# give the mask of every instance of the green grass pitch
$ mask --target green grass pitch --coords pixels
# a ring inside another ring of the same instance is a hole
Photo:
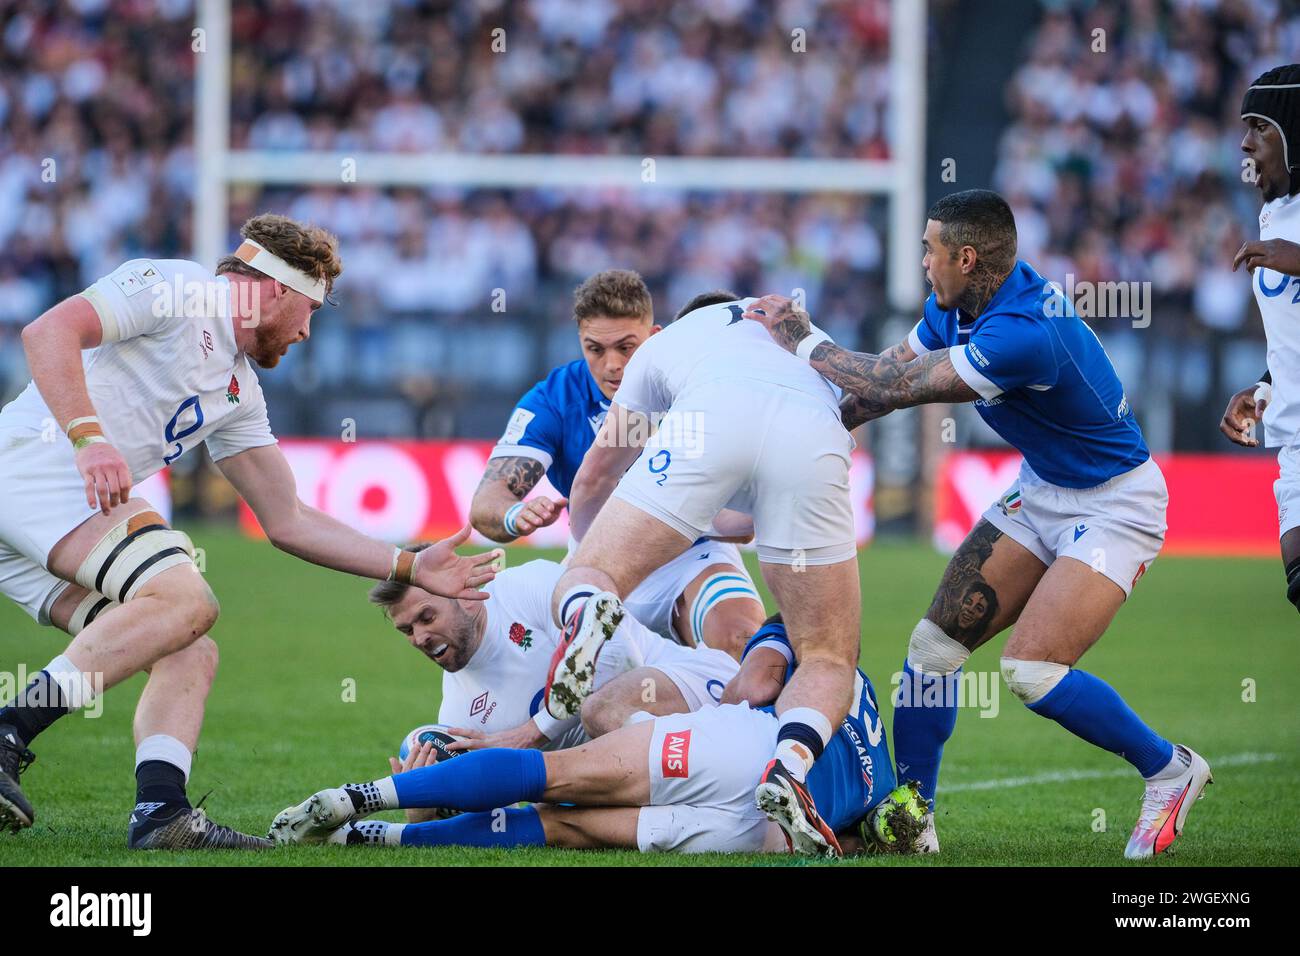
[[[386,774],[386,759],[410,727],[436,719],[441,672],[406,644],[365,601],[366,583],[305,564],[225,529],[198,529],[192,537],[206,551],[206,573],[223,606],[214,635],[223,655],[189,789],[194,800],[211,790],[205,806],[215,820],[263,833],[276,811],[322,787]],[[1216,783],[1195,809],[1173,855],[1144,865],[1293,865],[1300,860],[1300,622],[1284,600],[1282,572],[1276,561],[1161,558],[1083,666],[1110,681],[1157,730],[1202,752],[1215,768]],[[966,706],[946,751],[938,808],[943,853],[937,858],[872,858],[838,865],[1117,865],[1138,808],[1141,786],[1127,765],[1027,711],[996,680],[1000,639],[977,652],[968,666],[976,686],[998,695],[995,717]],[[306,847],[255,854],[204,853],[142,854],[125,850],[126,819],[133,802],[131,715],[143,678],[110,691],[99,719],[67,718],[37,741],[38,760],[22,779],[38,810],[36,827],[0,839],[0,865],[493,865],[645,865],[792,864],[787,858],[650,856],[627,852],[429,850],[393,851]],[[900,668],[908,636],[930,599],[946,559],[922,544],[879,542],[862,553],[864,667],[875,683],[888,722],[890,677]],[[38,627],[9,602],[0,602],[0,671],[38,670],[64,647],[62,634]],[[510,561],[526,561],[538,552],[515,550]]]

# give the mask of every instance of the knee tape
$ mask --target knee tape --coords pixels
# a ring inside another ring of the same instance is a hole
[[[689,609],[689,619],[691,623],[691,630],[698,645],[703,643],[704,626],[708,615],[718,604],[724,601],[737,598],[747,598],[762,603],[754,586],[746,576],[736,571],[728,571],[711,574],[704,582]]]
[[[953,673],[965,664],[971,652],[956,640],[950,637],[935,623],[927,619],[922,619],[913,630],[908,647],[908,659],[913,669],[929,675],[944,675]]]
[[[75,636],[87,626],[99,615],[111,607],[117,606],[115,601],[95,591],[91,591],[86,594],[73,611],[69,621],[68,630],[69,635]]]
[[[76,572],[76,581],[87,589],[121,603],[130,599],[146,581],[169,568],[193,562],[193,547],[188,536],[167,526],[159,514],[151,511],[145,511],[126,519],[110,530],[90,552]]]
[[[1036,703],[1048,694],[1069,672],[1070,668],[1066,665],[1043,661],[1027,661],[1003,657],[1000,662],[1003,680],[1014,695],[1027,705]]]

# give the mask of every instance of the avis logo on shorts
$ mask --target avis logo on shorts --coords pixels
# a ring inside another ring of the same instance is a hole
[[[689,755],[691,730],[670,732],[665,735],[662,747],[661,762],[662,774],[663,778],[687,778],[689,774]]]

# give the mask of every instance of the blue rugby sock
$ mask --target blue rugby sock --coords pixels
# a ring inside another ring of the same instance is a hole
[[[536,807],[504,809],[502,817],[497,811],[469,813],[443,820],[405,825],[400,835],[402,846],[439,846],[454,845],[482,847],[546,846],[544,830]]]
[[[536,750],[487,749],[468,752],[454,758],[395,775],[392,779],[400,808],[423,808],[434,807],[472,811],[491,810],[522,801],[537,802],[541,800],[546,787],[546,770],[543,754]]]
[[[1145,777],[1150,777],[1165,767],[1173,757],[1173,744],[1153,732],[1107,683],[1084,671],[1072,669],[1046,696],[1029,706],[1030,710],[1056,721],[1072,733],[1090,743],[1125,758]]]
[[[895,698],[894,723],[894,751],[898,781],[902,783],[912,780],[919,781],[922,797],[934,802],[943,747],[953,732],[957,718],[957,688],[961,669],[949,675],[918,674],[905,660],[902,683]]]

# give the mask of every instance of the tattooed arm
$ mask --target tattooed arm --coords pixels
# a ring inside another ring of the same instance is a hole
[[[473,497],[470,512],[470,520],[475,529],[492,540],[505,543],[515,540],[517,536],[506,530],[504,520],[506,511],[527,496],[544,474],[545,468],[540,460],[524,456],[510,456],[490,459],[482,479]],[[530,500],[515,516],[514,523],[521,536],[529,534],[541,527],[549,526],[556,520],[567,502],[564,498],[553,500],[543,495]]]
[[[910,347],[903,353],[896,347],[883,355],[852,352],[826,340],[814,346],[809,356],[811,366],[855,399],[847,414],[843,402],[840,409],[846,422],[878,418],[895,409],[929,403],[972,401],[980,397],[957,373],[946,350],[938,350],[909,360]],[[743,317],[761,322],[777,344],[792,352],[812,333],[809,315],[785,297],[770,295],[752,304]]]
[[[867,421],[875,420],[889,413],[893,408],[864,400],[846,389],[840,404],[842,421],[846,429],[850,431]],[[882,358],[904,363],[913,361],[917,356],[907,341],[895,346],[882,355]]]
[[[929,403],[970,402],[981,396],[957,374],[947,350],[930,352],[911,361],[901,361],[891,356],[852,352],[829,342],[822,342],[811,351],[810,364],[826,378],[856,398],[855,414],[866,414],[864,420],[879,417],[895,409]]]

